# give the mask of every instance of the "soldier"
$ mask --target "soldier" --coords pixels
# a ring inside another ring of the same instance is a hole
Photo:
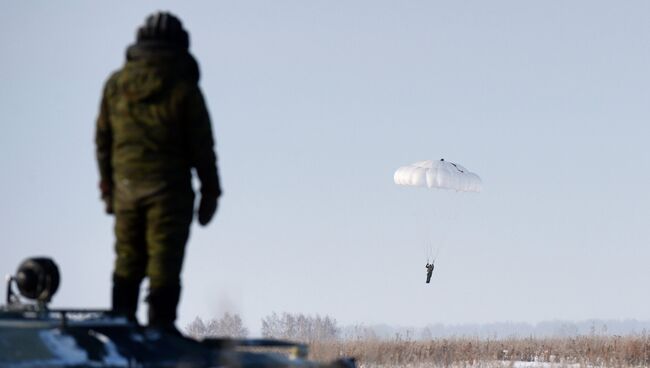
[[[430,283],[431,276],[434,269],[434,263],[429,263],[428,260],[426,266],[427,272],[427,276],[426,283]]]
[[[148,311],[149,326],[177,333],[174,323],[181,289],[180,276],[185,248],[194,211],[194,196],[191,170],[194,169],[201,183],[198,222],[204,226],[208,224],[216,211],[221,190],[218,175],[211,124],[199,84],[199,66],[189,51],[189,37],[178,18],[169,13],[159,12],[148,17],[144,25],[137,30],[136,43],[127,48],[125,65],[111,76],[105,85],[96,127],[96,152],[100,175],[100,189],[107,213],[115,215],[116,257],[113,277],[112,310],[135,321],[140,285],[144,277],[149,278]]]

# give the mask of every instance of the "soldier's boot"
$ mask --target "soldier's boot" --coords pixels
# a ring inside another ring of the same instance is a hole
[[[180,331],[176,328],[175,324],[177,307],[180,296],[180,286],[167,286],[163,287],[151,288],[148,295],[147,300],[149,304],[148,314],[149,326],[151,328],[162,330],[162,331],[176,335],[181,335]]]
[[[137,323],[136,314],[138,303],[140,287],[140,281],[128,279],[117,276],[113,276],[112,301],[112,310],[114,313],[126,316],[129,321]]]

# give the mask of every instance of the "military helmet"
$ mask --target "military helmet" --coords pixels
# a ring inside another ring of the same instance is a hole
[[[168,12],[156,12],[145,19],[145,24],[138,29],[136,39],[137,43],[141,43],[151,41],[167,43],[181,47],[185,49],[189,48],[189,37],[179,18]]]

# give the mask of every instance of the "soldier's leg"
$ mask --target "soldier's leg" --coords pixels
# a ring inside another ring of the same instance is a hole
[[[144,211],[140,210],[130,203],[115,202],[115,230],[116,242],[115,246],[116,256],[113,278],[112,303],[112,308],[114,312],[126,315],[130,319],[136,322],[136,314],[139,296],[140,284],[145,275],[147,259],[145,231],[146,227]]]
[[[147,211],[147,230],[146,235],[149,257],[147,265],[147,274],[149,278],[150,290],[148,298],[149,308],[149,325],[151,326],[174,329],[174,323],[181,290],[180,277],[185,249],[193,214],[194,194],[190,190],[176,193],[166,193],[154,199]]]

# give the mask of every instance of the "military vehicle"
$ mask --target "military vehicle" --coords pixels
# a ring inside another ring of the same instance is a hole
[[[107,310],[75,309],[51,309],[47,307],[59,285],[60,277],[57,265],[49,258],[29,258],[21,264],[15,275],[7,278],[6,305],[0,307],[0,367],[235,367],[355,367],[354,358],[344,358],[328,363],[324,363],[308,360],[308,347],[302,344],[270,339],[211,339],[197,340],[141,326]],[[16,286],[19,294],[14,291]]]

